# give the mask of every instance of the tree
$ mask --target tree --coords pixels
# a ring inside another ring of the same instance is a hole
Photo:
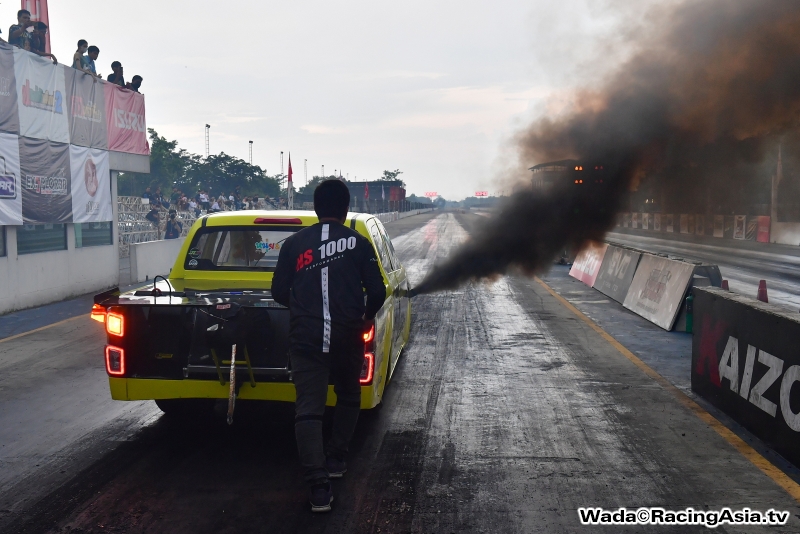
[[[126,173],[120,175],[118,185],[120,195],[140,196],[148,185],[155,191],[155,187],[161,187],[164,195],[169,197],[172,187],[176,187],[188,195],[193,195],[201,189],[208,190],[213,194],[228,193],[239,187],[242,194],[246,196],[265,196],[276,197],[280,195],[280,181],[278,176],[268,176],[265,170],[242,159],[222,153],[210,156],[206,158],[178,148],[178,141],[169,141],[151,128],[149,132],[151,141],[150,174]]]
[[[398,179],[398,176],[404,173],[398,169],[393,170],[395,171],[384,170],[381,178],[379,178],[379,181],[400,181],[403,188],[406,185],[404,181]]]
[[[118,183],[118,195],[138,196],[142,194],[147,186],[154,188],[161,186],[163,191],[171,190],[172,184],[183,182],[186,178],[187,172],[191,164],[192,155],[184,149],[178,149],[178,141],[168,141],[164,136],[159,136],[154,129],[148,128],[151,148],[150,163],[150,174],[126,173],[120,175]]]

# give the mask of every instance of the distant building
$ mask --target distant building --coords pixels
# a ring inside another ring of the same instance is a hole
[[[573,170],[580,166],[577,160],[568,159],[557,161],[544,163],[534,166],[528,169],[533,173],[532,180],[532,185],[534,189],[543,190],[548,190],[554,184],[561,180],[567,179],[567,171]]]
[[[382,211],[395,210],[397,205],[406,199],[406,191],[403,186],[403,182],[399,180],[389,181],[345,182],[350,192],[351,200],[350,210],[354,211],[371,213]]]

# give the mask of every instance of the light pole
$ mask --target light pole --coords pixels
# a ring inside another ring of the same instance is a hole
[[[308,185],[307,170],[307,159],[304,159],[304,171],[305,185]]]
[[[249,142],[249,160],[251,166],[252,164],[252,158],[253,142],[251,139]]]
[[[284,177],[283,168],[283,156],[284,152],[282,150],[280,153],[280,183],[282,186],[284,180],[283,175]],[[287,206],[288,204],[288,190],[287,192]]]
[[[325,171],[324,169],[325,167],[323,163],[322,168],[322,176],[323,180],[325,176]]]
[[[206,158],[208,158],[210,153],[210,127],[212,127],[208,124],[205,124],[205,146]]]

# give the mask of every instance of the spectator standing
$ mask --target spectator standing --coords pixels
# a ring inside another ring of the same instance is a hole
[[[100,74],[98,74],[96,70],[95,63],[99,55],[100,49],[96,46],[93,45],[88,47],[88,54],[81,57],[81,70],[98,78],[102,78]]]
[[[113,73],[108,75],[107,79],[110,83],[124,87],[125,87],[125,83],[123,73],[123,68],[122,64],[118,61],[114,61],[111,65]]]
[[[146,199],[150,199],[152,195],[150,187],[147,187],[141,198]]]
[[[179,189],[176,187],[172,187],[172,192],[170,196],[170,199],[173,204],[177,204],[181,197],[181,193]]]
[[[81,62],[82,58],[87,51],[89,46],[86,40],[80,39],[77,44],[77,49],[73,56],[72,68],[79,70],[82,70]]]
[[[33,24],[31,21],[31,15],[29,11],[24,9],[20,9],[17,14],[17,24],[12,25],[9,30],[9,43],[22,49],[30,51],[31,49],[31,41]]]
[[[46,43],[48,28],[44,22],[39,21],[35,24],[35,28],[32,34],[30,46],[32,52],[42,57],[48,57],[52,60],[54,64],[57,64],[57,58],[52,54],[46,52]]]
[[[127,84],[126,87],[127,88],[136,92],[139,92],[139,88],[140,88],[143,81],[143,78],[139,75],[135,75],[132,79],[132,81]]]
[[[166,224],[165,233],[165,239],[175,239],[179,238],[182,232],[182,223],[176,220],[176,210],[170,208],[169,212],[169,216]]]
[[[203,190],[201,190],[200,193],[200,203],[204,210],[208,210],[210,206],[209,205],[209,198],[207,193]]]
[[[200,211],[199,207],[197,203],[194,199],[190,199],[189,202],[189,209],[193,211],[194,211],[196,217],[200,217]]]

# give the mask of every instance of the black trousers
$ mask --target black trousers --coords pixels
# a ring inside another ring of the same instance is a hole
[[[296,406],[295,431],[300,461],[304,471],[304,478],[308,482],[327,478],[328,474],[325,468],[325,450],[323,444],[322,422],[330,379],[332,377],[337,400],[332,433],[327,449],[327,454],[341,456],[346,454],[355,429],[360,411],[361,395],[360,378],[364,357],[363,331],[359,330],[336,331],[331,332],[331,345],[328,353],[322,352],[321,343],[319,350],[310,348],[307,343],[292,342],[290,352],[293,382],[296,388]]]

